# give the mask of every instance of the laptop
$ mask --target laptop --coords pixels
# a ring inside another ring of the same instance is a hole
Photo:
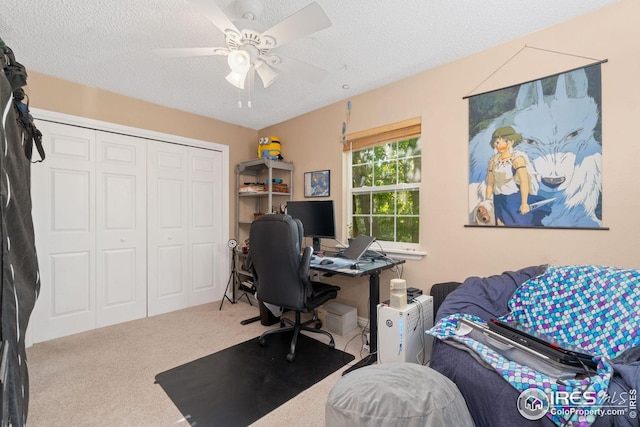
[[[342,252],[332,257],[312,257],[310,264],[316,266],[322,266],[326,269],[334,270],[344,268],[353,269],[357,269],[358,261],[375,240],[375,237],[361,235],[351,241],[350,245]]]
[[[471,327],[471,329],[482,332],[484,335],[509,347],[517,349],[540,361],[552,367],[556,370],[563,368],[578,373],[585,373],[585,367],[590,370],[596,372],[597,364],[592,360],[592,356],[585,353],[581,350],[575,349],[567,345],[560,346],[556,344],[537,333],[533,334],[525,332],[515,328],[513,324],[509,324],[494,319],[488,323],[488,327],[472,321],[462,318],[460,320],[461,324]],[[539,369],[542,373],[545,370]]]
[[[363,235],[360,235],[351,241],[349,246],[339,255],[340,257],[355,260],[359,260],[362,256],[376,239],[375,237]]]

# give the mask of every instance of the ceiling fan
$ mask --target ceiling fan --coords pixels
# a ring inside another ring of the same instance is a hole
[[[256,20],[262,10],[262,3],[258,0],[236,0],[236,6],[242,18],[232,21],[213,0],[187,0],[203,15],[225,34],[226,47],[176,48],[153,49],[156,54],[169,58],[221,55],[226,56],[231,72],[225,77],[227,81],[239,89],[243,89],[248,76],[251,82],[257,73],[266,89],[280,76],[274,69],[290,72],[313,83],[318,83],[326,77],[327,71],[307,63],[274,53],[273,50],[291,41],[330,27],[333,24],[317,2],[313,2],[268,29],[264,30],[262,25]]]

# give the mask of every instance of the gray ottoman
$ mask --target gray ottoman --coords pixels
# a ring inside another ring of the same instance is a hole
[[[354,370],[340,379],[329,393],[326,405],[326,423],[327,427],[374,426],[410,426],[475,427],[463,397],[454,383],[442,374],[425,366],[412,363],[390,363],[369,366]]]

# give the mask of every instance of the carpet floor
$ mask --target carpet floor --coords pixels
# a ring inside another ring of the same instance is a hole
[[[252,339],[161,373],[156,376],[156,381],[182,413],[191,426],[247,426],[355,359],[353,355],[333,349],[319,340],[300,334],[297,345],[295,362],[290,363],[286,359],[292,335],[287,332],[268,336],[265,346],[260,346],[257,338]]]

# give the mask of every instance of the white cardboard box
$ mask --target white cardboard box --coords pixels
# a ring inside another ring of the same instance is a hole
[[[324,327],[328,330],[339,335],[344,335],[357,327],[357,308],[334,302],[329,302],[318,308],[318,317],[322,322]]]

